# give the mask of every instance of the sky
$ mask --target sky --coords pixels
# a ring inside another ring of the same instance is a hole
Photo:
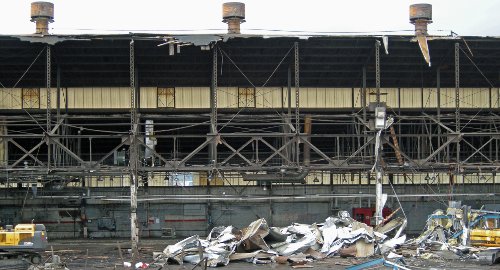
[[[50,25],[50,32],[54,34],[106,34],[135,32],[178,33],[224,33],[227,26],[221,22],[222,4],[227,1],[213,0],[51,0],[55,5],[55,22]],[[387,34],[411,34],[414,27],[408,20],[409,5],[423,2],[402,0],[251,0],[242,1],[246,6],[246,22],[240,26],[243,34],[290,34],[285,31],[302,31],[323,34],[378,34],[382,31],[392,31]],[[451,31],[463,36],[500,36],[500,0],[428,0],[423,3],[433,4],[433,22],[429,27],[429,33],[439,35],[448,35]],[[32,34],[36,27],[30,20],[30,0],[1,0],[0,34]],[[268,30],[282,30],[277,32]]]

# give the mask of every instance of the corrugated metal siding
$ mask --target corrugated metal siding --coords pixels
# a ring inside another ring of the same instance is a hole
[[[326,102],[325,102],[324,106],[327,108],[352,108],[353,104],[352,103],[352,88],[323,88],[323,91],[325,91],[324,98]],[[316,96],[320,99],[316,103],[321,104],[321,99],[324,99],[322,94]]]
[[[68,88],[67,90],[68,94],[67,99],[69,109],[83,109],[116,108],[130,108],[130,89],[127,87],[114,88],[104,87],[103,88],[97,87],[92,88]]]
[[[440,103],[441,108],[455,108],[455,89],[453,88],[441,88],[440,91]]]
[[[460,108],[489,108],[490,104],[490,93],[489,88],[460,88]]]
[[[401,88],[400,91],[400,99],[401,105],[400,103],[401,108],[421,108],[422,106],[422,89],[420,88]],[[424,106],[426,102],[424,99]],[[425,100],[425,95],[424,98]]]
[[[492,91],[492,108],[500,108],[500,88],[493,88]]]
[[[396,88],[381,88],[380,91],[380,101],[386,103],[388,107],[392,108],[396,108],[399,106],[398,101],[398,89]],[[367,88],[367,96],[366,98],[368,103],[372,102],[376,102],[376,89],[374,88]]]
[[[282,104],[281,100],[283,99],[281,98],[282,92],[282,88],[280,87],[276,87],[272,88],[268,87],[269,88],[256,88],[255,97],[256,104],[256,108],[281,108]]]
[[[0,92],[0,109],[19,109],[23,107],[21,105],[22,101],[22,91],[19,87],[14,89],[1,89]]]
[[[61,88],[61,108],[65,108],[66,101],[69,109],[82,109],[130,108],[130,89],[126,87],[119,88],[95,87],[93,88]],[[354,107],[361,108],[361,95],[362,89],[354,88],[354,96],[351,88],[300,88],[300,107],[305,108],[351,108],[354,97]],[[433,88],[400,88],[381,88],[381,101],[393,108],[421,108],[437,108],[437,90]],[[491,102],[489,88],[460,88],[460,108],[489,108],[490,104],[494,108],[500,108],[500,88],[491,88]],[[210,87],[176,87],[175,92],[175,108],[210,108]],[[275,108],[288,107],[288,92],[286,87],[267,87],[255,89],[255,102],[256,108]],[[0,109],[22,109],[22,88],[0,90]],[[218,87],[218,108],[238,108],[238,87]],[[145,87],[140,89],[140,108],[157,108],[157,87]],[[441,88],[441,108],[455,108],[455,88]],[[40,88],[40,109],[46,108],[46,88]],[[368,88],[367,93],[367,103],[375,102],[375,88]],[[52,108],[56,108],[57,96],[57,89],[52,87]],[[295,88],[292,88],[291,104],[295,108]]]
[[[155,87],[144,87],[140,89],[140,108],[157,108],[157,88]]]
[[[363,88],[355,88],[354,91],[354,106],[355,108],[359,108],[363,107],[362,102],[362,100]],[[366,104],[365,105],[366,107]]]
[[[47,107],[47,89],[45,88],[40,88],[40,108],[42,109],[46,109]],[[51,88],[51,108],[56,108],[57,106],[57,88]]]
[[[217,91],[218,97],[218,108],[237,108],[238,106],[238,88],[236,87],[218,87],[218,93]],[[210,90],[211,89],[207,88],[203,90],[209,93],[208,94],[209,96]]]
[[[426,108],[437,108],[437,89],[433,88],[423,88],[423,107]]]
[[[175,90],[175,94],[176,108],[210,108],[210,92],[208,87],[176,87]]]

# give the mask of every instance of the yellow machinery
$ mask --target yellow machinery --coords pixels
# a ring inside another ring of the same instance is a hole
[[[475,246],[500,247],[500,215],[496,214],[486,214],[478,217],[476,224],[470,232],[470,240],[472,245]]]
[[[19,258],[25,258],[36,265],[41,262],[41,256],[36,252],[44,251],[47,246],[47,236],[45,226],[42,224],[19,224],[14,227],[12,225],[8,225],[4,228],[0,228],[0,259]]]
[[[498,247],[500,247],[500,229],[474,229],[470,231],[470,238],[472,245],[477,246]]]
[[[487,213],[477,217],[475,226],[470,231],[469,238],[470,236],[470,242],[473,246],[477,246],[488,247],[488,249],[478,253],[478,259],[480,263],[491,264],[500,263],[500,215],[497,213]]]

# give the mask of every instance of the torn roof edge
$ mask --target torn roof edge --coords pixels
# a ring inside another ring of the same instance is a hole
[[[307,40],[313,38],[358,38],[362,39],[371,38],[379,39],[384,37],[395,38],[411,41],[415,41],[415,36],[411,35],[271,35],[249,34],[192,34],[188,35],[178,34],[166,34],[132,33],[127,34],[69,34],[41,35],[37,34],[21,35],[0,35],[0,37],[9,37],[33,43],[43,43],[53,45],[60,42],[69,41],[84,41],[112,39],[118,40],[121,39],[152,40],[162,41],[169,38],[173,38],[181,43],[189,43],[198,46],[206,46],[221,41],[225,42],[230,39],[237,38],[260,38],[264,39],[283,38],[294,38],[300,40]],[[500,39],[500,36],[463,36],[460,38],[475,39]],[[437,35],[433,36],[428,36],[429,40],[449,39],[453,36],[446,35],[440,36]]]

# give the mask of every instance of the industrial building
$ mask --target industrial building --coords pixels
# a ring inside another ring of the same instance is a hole
[[[393,210],[401,206],[408,218],[407,233],[419,234],[433,209],[445,207],[450,199],[475,207],[498,211],[500,151],[500,41],[499,37],[459,36],[453,33],[443,36],[428,36],[420,18],[412,17],[417,32],[403,36],[325,35],[267,36],[240,34],[239,25],[245,18],[244,9],[224,9],[224,19],[229,25],[228,34],[197,34],[175,35],[138,33],[99,35],[52,35],[46,26],[54,17],[53,10],[43,8],[31,13],[38,26],[36,35],[0,35],[0,162],[0,225],[36,222],[45,224],[50,239],[71,238],[127,238],[136,227],[139,239],[145,237],[205,235],[214,227],[232,225],[242,227],[259,218],[265,218],[271,226],[286,226],[292,222],[305,223],[319,222],[340,210],[373,209],[376,203],[376,182],[380,181],[388,198],[385,207]],[[374,164],[382,172],[379,180],[374,170]],[[384,113],[381,129],[377,113]]]

